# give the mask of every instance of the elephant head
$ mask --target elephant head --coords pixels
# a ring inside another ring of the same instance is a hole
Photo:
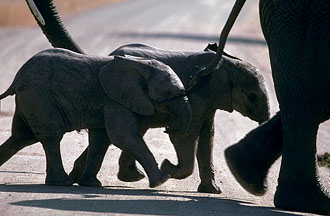
[[[126,56],[114,56],[114,60],[109,62],[100,69],[99,78],[100,83],[106,93],[110,98],[123,105],[134,112],[143,115],[152,115],[156,111],[162,111],[170,114],[175,117],[175,123],[169,125],[169,129],[179,133],[184,133],[190,125],[191,117],[191,108],[189,103],[187,97],[181,97],[177,100],[159,104],[156,101],[161,98],[174,95],[177,95],[184,91],[184,87],[180,79],[170,67],[156,60],[139,58],[140,57]]]
[[[227,71],[231,85],[232,90],[231,93],[231,98],[232,108],[240,113],[244,116],[248,117],[253,120],[258,122],[259,124],[269,119],[270,115],[269,108],[269,103],[268,96],[263,76],[259,72],[257,68],[247,62],[239,60],[240,59],[224,58],[227,60],[223,62],[221,69]]]

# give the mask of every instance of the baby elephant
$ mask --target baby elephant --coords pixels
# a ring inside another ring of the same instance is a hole
[[[182,97],[172,102],[157,104],[153,102],[168,95],[176,95],[184,91],[184,87],[180,80],[170,67],[156,60],[147,60],[139,57],[125,56],[99,57],[79,54],[63,49],[50,49],[41,52],[33,57],[21,67],[9,89],[0,96],[0,100],[10,95],[16,95],[16,108],[12,125],[12,135],[5,143],[0,146],[0,166],[21,149],[36,142],[41,142],[46,155],[47,167],[46,185],[73,185],[73,180],[64,171],[60,153],[60,142],[64,133],[75,130],[84,129],[90,129],[90,140],[97,139],[102,139],[102,135],[110,138],[114,144],[134,157],[144,168],[149,178],[150,187],[155,187],[165,182],[170,176],[159,169],[155,159],[143,140],[139,132],[140,122],[156,113],[169,112],[172,117],[166,126],[175,133],[184,133],[189,126],[191,118],[191,109],[186,97]],[[99,130],[106,131],[106,134],[98,133]],[[102,149],[102,141],[98,148]]]
[[[193,172],[194,160],[197,151],[197,158],[201,181],[197,191],[212,193],[221,193],[220,188],[216,185],[214,177],[214,167],[212,163],[213,136],[214,130],[214,116],[217,109],[219,109],[231,112],[235,110],[255,121],[260,123],[269,119],[269,107],[267,93],[262,75],[259,72],[256,67],[235,57],[226,54],[222,59],[222,64],[213,71],[205,85],[198,88],[188,96],[191,104],[192,112],[192,120],[191,125],[185,134],[175,133],[169,133],[170,139],[174,146],[178,159],[178,164],[174,165],[166,159],[162,164],[161,170],[170,174],[172,178],[181,179],[187,177]],[[141,44],[129,44],[121,47],[115,50],[111,55],[129,55],[158,60],[170,66],[175,71],[182,81],[185,86],[189,87],[191,79],[203,68],[208,66],[214,57],[216,47],[208,46],[206,50],[198,52],[174,51],[164,50]],[[134,157],[124,151],[119,160],[120,169],[118,176],[120,180],[127,181],[136,181],[144,177],[136,167]],[[70,175],[75,179],[79,178],[84,169],[87,153],[91,155],[88,149],[76,160],[74,168]],[[142,134],[150,127],[162,127],[170,115],[165,114],[163,118],[156,118],[150,125],[146,125],[141,131]],[[94,178],[95,178],[99,168],[93,167],[87,162],[86,167]],[[90,142],[89,148],[94,145]],[[110,141],[106,139],[105,143]]]

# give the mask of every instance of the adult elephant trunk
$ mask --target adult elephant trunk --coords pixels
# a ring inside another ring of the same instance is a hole
[[[58,14],[58,12],[54,3],[52,0],[26,0],[27,3],[35,19],[45,35],[51,44],[55,47],[68,49],[72,51],[80,53],[84,53],[78,45],[74,41],[69,34],[65,28]]]

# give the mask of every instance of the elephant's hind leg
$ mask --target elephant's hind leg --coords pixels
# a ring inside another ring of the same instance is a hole
[[[73,184],[73,180],[67,174],[64,169],[62,162],[60,151],[60,144],[61,136],[52,137],[50,136],[46,136],[48,137],[43,137],[41,138],[41,142],[45,152],[46,156],[47,165],[46,168],[46,172],[47,174],[45,182],[47,185],[62,186],[69,186]]]
[[[27,146],[31,145],[37,142],[38,141],[34,135],[30,128],[17,113],[15,113],[13,119],[12,129],[12,133],[11,137],[6,140],[0,147],[0,166],[6,162],[8,160],[15,154],[20,150]]]

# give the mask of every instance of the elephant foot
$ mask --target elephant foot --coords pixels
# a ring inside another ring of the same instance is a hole
[[[150,180],[149,184],[150,188],[154,188],[158,186],[159,186],[164,183],[171,177],[170,174],[162,172],[161,172],[160,176],[155,180],[151,180],[150,178],[149,182]]]
[[[86,177],[82,176],[77,182],[79,186],[92,187],[101,187],[102,185],[102,183],[95,177]]]
[[[183,179],[191,175],[193,171],[193,166],[189,167],[189,169],[181,168],[172,164],[169,160],[165,159],[162,163],[161,168],[162,171],[170,174],[171,176],[171,178],[179,179]]]
[[[283,209],[302,212],[318,214],[325,215],[330,215],[330,195],[328,191],[319,183],[307,186],[303,186],[299,187],[296,183],[289,186],[281,185],[277,186],[277,188],[274,199],[274,203],[275,207]]]
[[[72,171],[71,171],[69,175],[75,184],[76,183],[77,183],[80,178],[82,175],[84,170],[82,169],[81,169],[74,167]]]
[[[142,171],[135,167],[133,168],[126,168],[128,169],[120,168],[120,169],[117,175],[118,179],[125,182],[135,182],[140,180],[144,178],[145,176]]]
[[[222,192],[219,186],[217,186],[214,180],[215,179],[211,179],[207,184],[203,184],[201,183],[198,187],[198,192],[205,193],[219,194],[222,193]]]
[[[243,152],[239,148],[238,144],[231,146],[225,150],[225,156],[226,162],[231,172],[240,185],[247,191],[253,195],[260,196],[264,195],[267,189],[267,181],[266,179],[268,171],[268,167],[263,167],[263,164],[256,161],[253,159],[255,158],[250,156],[252,155],[248,155]]]
[[[60,174],[54,175],[47,175],[45,182],[46,185],[55,186],[70,186],[74,183],[72,179],[65,173],[66,174],[58,175]]]

